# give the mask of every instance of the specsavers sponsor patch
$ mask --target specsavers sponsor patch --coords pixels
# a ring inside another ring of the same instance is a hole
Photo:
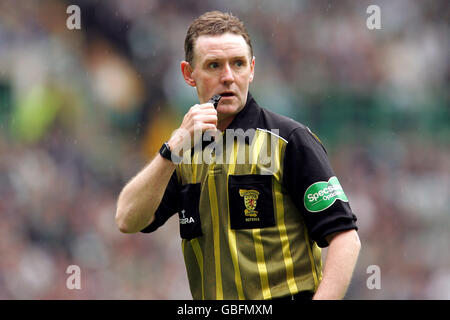
[[[315,183],[308,187],[305,193],[304,198],[304,204],[306,209],[311,212],[319,212],[324,210],[328,208],[337,200],[348,202],[348,200],[337,178],[334,176],[327,181],[320,181]]]

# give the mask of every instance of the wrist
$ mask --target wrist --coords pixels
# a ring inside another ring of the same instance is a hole
[[[165,142],[161,147],[159,151],[159,154],[164,158],[171,161],[172,163],[176,164],[180,164],[182,160],[182,157],[178,156],[175,152],[172,152],[173,149],[168,142]]]
[[[177,129],[175,131],[167,142],[172,153],[178,157],[182,157],[183,155],[183,151],[187,148],[190,143],[190,137],[189,132],[184,129]]]
[[[182,151],[182,149],[178,147],[181,144],[179,143],[178,143],[172,139],[171,139],[166,142],[172,154],[179,157],[181,156],[180,151]]]

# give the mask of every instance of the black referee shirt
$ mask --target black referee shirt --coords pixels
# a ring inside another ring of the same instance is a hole
[[[152,232],[162,225],[176,212],[179,216],[182,247],[193,299],[269,299],[296,294],[301,291],[316,291],[322,275],[321,247],[327,247],[326,235],[339,231],[356,229],[356,217],[352,212],[345,194],[329,163],[325,149],[316,136],[305,126],[291,119],[274,113],[260,107],[249,93],[245,107],[237,115],[220,138],[184,153],[183,162],[178,165],[168,185],[162,201],[155,214],[155,220],[141,232]]]

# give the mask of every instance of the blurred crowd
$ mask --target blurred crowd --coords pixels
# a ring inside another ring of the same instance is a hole
[[[450,212],[448,202],[450,198],[450,7],[449,1],[298,1],[142,0],[112,1],[8,1],[0,2],[0,252],[0,299],[191,299],[181,251],[178,222],[175,217],[153,234],[121,235],[114,223],[117,196],[124,184],[151,160],[163,142],[178,125],[184,114],[197,101],[195,91],[184,83],[179,70],[186,30],[192,20],[204,12],[217,9],[232,12],[244,21],[251,36],[256,58],[255,79],[249,90],[263,107],[291,117],[309,126],[325,143],[331,162],[357,216],[362,249],[347,299],[450,299]],[[368,30],[366,9],[371,3],[381,7],[381,30]],[[69,290],[66,285],[69,265],[78,265],[81,271],[81,290]],[[81,30],[69,30],[67,7],[75,3],[81,8]],[[367,285],[371,266],[379,266],[381,274],[381,288],[370,290]]]

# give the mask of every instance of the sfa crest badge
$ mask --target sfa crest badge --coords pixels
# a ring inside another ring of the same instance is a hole
[[[253,190],[239,189],[239,192],[240,196],[244,198],[244,202],[246,209],[244,210],[245,216],[246,216],[245,221],[259,221],[258,213],[255,209],[257,205],[257,202],[260,192],[256,190]]]

